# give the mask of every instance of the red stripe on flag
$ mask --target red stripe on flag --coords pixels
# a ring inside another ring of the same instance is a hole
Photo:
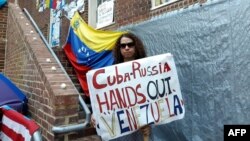
[[[33,120],[29,119],[20,113],[16,112],[18,111],[13,110],[9,109],[11,110],[7,110],[3,108],[2,111],[3,109],[3,114],[10,119],[22,125],[27,128],[27,131],[28,129],[31,136],[35,131],[36,131],[40,128],[39,127]]]
[[[54,9],[56,9],[57,5],[57,0],[53,0],[52,7]]]
[[[20,134],[17,133],[11,129],[6,126],[7,125],[2,124],[1,131],[10,138],[14,141],[24,141],[24,137]]]

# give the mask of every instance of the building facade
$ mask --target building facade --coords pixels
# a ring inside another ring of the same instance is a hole
[[[109,13],[109,18],[105,19],[105,9],[100,10],[103,17],[98,18],[98,8],[104,6],[111,6],[104,3],[109,1],[101,0],[85,0],[84,10],[81,14],[82,18],[91,26],[96,29],[105,30],[118,30],[124,27],[132,25],[139,24],[166,13],[183,9],[190,7],[198,3],[201,5],[207,1],[205,0],[171,0],[167,1],[161,0],[113,0],[113,12],[111,12],[106,9]],[[24,91],[31,95],[37,94],[39,98],[35,98],[33,107],[31,110],[31,112],[37,120],[42,127],[44,139],[51,140],[71,140],[81,136],[81,133],[78,135],[75,134],[55,135],[51,132],[51,127],[56,124],[59,125],[64,125],[65,123],[72,124],[78,122],[78,117],[77,113],[75,113],[78,109],[74,104],[77,99],[75,94],[69,104],[74,108],[70,109],[66,105],[59,105],[61,95],[54,96],[52,88],[45,91],[42,89],[38,92],[34,91],[30,92],[30,89],[26,89],[26,80],[25,83],[21,82],[20,86],[24,85]],[[45,37],[48,39],[49,35],[50,24],[50,10],[46,9],[42,12],[38,12],[38,8],[36,6],[36,1],[24,0],[15,1],[21,8],[25,8],[29,12],[40,29]],[[68,32],[69,23],[69,19],[63,15],[61,18],[61,42],[60,46],[53,48],[61,62],[72,79],[75,75],[74,71],[72,67],[65,56],[63,51],[61,47],[63,46],[66,40]],[[54,101],[52,101],[47,97],[40,96],[41,93],[52,97]],[[66,96],[61,99],[67,104],[68,100]],[[38,71],[33,75],[39,75],[42,69],[38,69]],[[76,79],[74,82],[76,87],[79,85]],[[43,57],[44,53],[40,52],[40,57]],[[100,20],[106,20],[109,22],[100,22]],[[39,77],[39,81],[43,84],[43,76],[41,81]],[[15,69],[8,69],[10,73]],[[66,3],[69,3],[73,0],[67,0]],[[23,55],[27,54],[29,53],[24,52]],[[15,66],[10,64],[7,66]],[[46,112],[48,108],[50,112]],[[25,64],[21,59],[21,60],[25,66]],[[46,83],[44,87],[47,87]],[[40,107],[46,107],[41,109]],[[167,22],[163,24],[168,24]],[[37,99],[40,101],[35,101]],[[13,64],[15,63],[13,60]],[[46,102],[39,102],[44,101]]]

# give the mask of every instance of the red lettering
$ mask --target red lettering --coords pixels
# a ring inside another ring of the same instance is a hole
[[[162,73],[161,64],[162,63],[159,63],[159,67],[160,75]]]
[[[122,108],[126,108],[127,106],[127,105],[124,94],[124,89],[122,89],[123,98],[122,96],[121,98],[121,95],[117,87],[116,89],[115,89],[118,100],[121,107]]]
[[[92,80],[93,84],[93,86],[97,89],[101,89],[106,87],[108,85],[106,84],[98,84],[96,80],[97,80],[97,76],[102,73],[105,73],[105,69],[101,69],[97,71],[94,73]]]
[[[140,66],[140,63],[136,62],[132,62],[132,72],[135,80],[136,78],[136,71],[138,71],[140,75],[140,69],[139,70]]]
[[[154,75],[158,74],[157,66],[153,66],[152,69],[152,75]]]
[[[113,90],[110,90],[110,100],[111,106],[111,110],[115,109],[115,106],[117,106],[117,108],[121,108],[120,107],[117,102],[117,99],[115,95],[116,95]]]
[[[115,76],[113,76],[113,82],[111,82],[111,76],[108,76],[107,78],[107,82],[109,86],[111,86],[115,84],[116,82]]]
[[[140,96],[141,98],[142,99],[137,101],[139,102],[136,103],[141,104],[145,102],[146,102],[146,98],[144,94],[140,93],[138,89],[141,88],[141,84],[138,84],[136,87],[136,92],[138,96],[138,99],[139,99]]]
[[[105,100],[103,101],[101,101],[99,95],[96,95],[97,100],[99,107],[100,112],[102,113],[103,112],[102,107],[102,105],[106,106],[108,111],[110,109],[109,104],[107,97],[106,91],[104,94]]]
[[[164,72],[167,72],[171,70],[170,65],[169,67],[168,63],[165,63],[164,66]]]
[[[137,102],[137,100],[136,91],[132,88],[134,87],[125,87],[126,92],[129,104],[130,108],[131,106],[135,106]],[[134,99],[135,100],[131,102],[131,98],[132,100],[133,98],[130,97],[134,97]],[[128,91],[131,90],[130,92]]]
[[[125,73],[124,78],[124,82],[130,81],[130,77],[129,73]],[[127,81],[127,79],[128,79],[128,80]]]
[[[118,73],[117,65],[115,68],[117,81],[117,84],[119,84],[123,82],[123,76]]]

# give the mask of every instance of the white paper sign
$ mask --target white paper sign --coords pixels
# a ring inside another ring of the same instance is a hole
[[[57,10],[51,9],[50,12],[50,33],[49,40],[51,47],[59,46],[60,44],[60,28],[61,22],[60,18],[61,14],[61,10]]]
[[[87,74],[87,80],[90,94],[93,113],[98,125],[97,128],[97,133],[101,136],[103,140],[108,140],[129,134],[137,130],[141,127],[148,124],[161,124],[168,123],[175,120],[182,119],[184,116],[185,112],[183,100],[180,89],[178,77],[173,57],[170,53],[158,55],[116,65],[89,71]]]
[[[97,28],[100,28],[111,24],[112,22],[113,24],[113,18],[114,14],[113,16],[114,8],[114,0],[109,0],[111,1],[106,1],[99,5],[97,9]]]
[[[81,13],[84,12],[84,7],[85,5],[84,0],[75,0],[73,1],[72,1],[68,4],[64,5],[63,8],[66,14],[66,17],[69,19],[71,19],[74,15],[75,12],[78,11]]]

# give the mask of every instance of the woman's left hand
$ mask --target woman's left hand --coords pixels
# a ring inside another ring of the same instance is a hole
[[[96,127],[96,121],[92,113],[91,115],[91,121],[90,122],[93,127]]]

